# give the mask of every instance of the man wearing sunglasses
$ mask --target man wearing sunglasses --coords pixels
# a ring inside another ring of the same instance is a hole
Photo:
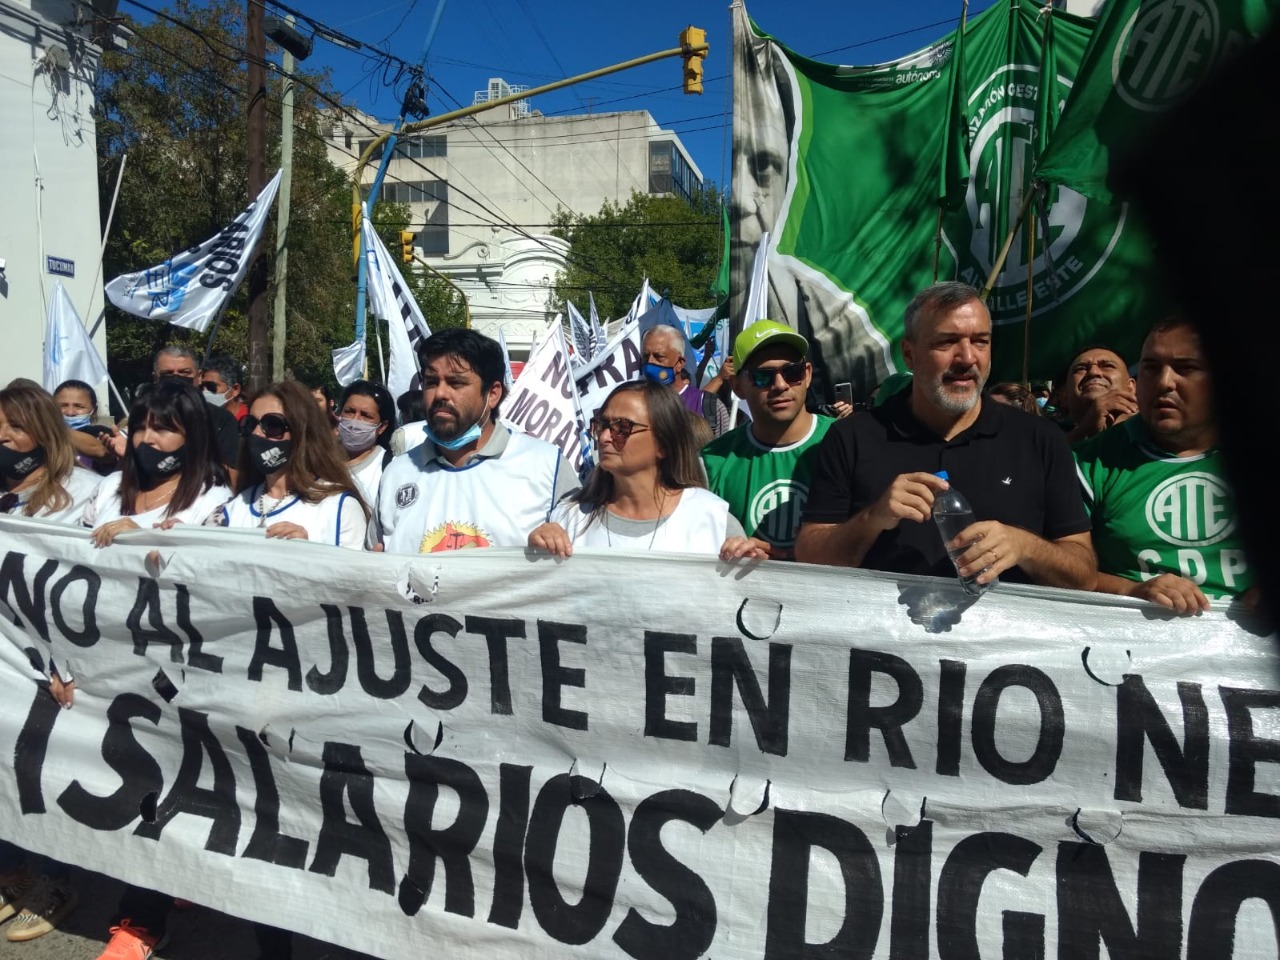
[[[505,354],[498,342],[468,329],[446,329],[430,336],[418,349],[422,376],[426,441],[396,458],[384,469],[369,535],[370,547],[393,553],[416,554],[486,546],[526,546],[531,530],[548,520],[555,503],[580,487],[577,475],[552,444],[511,429],[496,421],[504,395]]]
[[[909,303],[904,318],[903,359],[914,375],[911,386],[871,412],[841,420],[830,429],[818,453],[813,484],[795,549],[802,561],[953,578],[956,571],[931,516],[935,495],[949,486],[935,474],[944,470],[970,503],[977,520],[951,542],[960,574],[987,585],[996,578],[1089,590],[1097,580],[1097,562],[1067,440],[1055,423],[997,403],[983,401],[982,390],[990,371],[992,328],[990,315],[972,286],[948,281],[924,289]]]
[[[808,341],[789,327],[770,320],[761,320],[743,329],[734,342],[732,389],[747,403],[752,419],[704,446],[702,455],[710,490],[728,502],[733,516],[742,524],[751,545],[765,551],[771,559],[794,559],[794,547],[818,445],[835,419],[810,413],[804,405],[812,376]]]

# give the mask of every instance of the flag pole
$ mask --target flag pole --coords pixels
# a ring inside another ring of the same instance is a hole
[[[996,278],[1002,270],[1020,225],[1035,194],[1035,190],[1027,190],[1017,216],[1013,221],[1007,236],[979,295],[983,303],[987,300],[994,286]]]
[[[969,0],[963,0],[962,9],[957,30],[957,39],[953,48],[951,69],[953,73],[952,83],[949,89],[947,108],[948,114],[944,120],[944,131],[952,124],[951,109],[953,105],[953,97],[950,91],[955,89],[962,78],[957,76],[962,65],[960,60],[967,20]],[[933,283],[938,281],[944,215],[947,201],[946,190],[944,186],[943,195],[940,199],[935,230],[933,268]],[[948,137],[944,135],[942,155],[940,162],[940,176],[946,181],[948,161]]]
[[[99,279],[101,275],[104,257],[116,206],[121,188],[124,170],[127,162],[127,152],[122,156],[106,224],[104,229],[99,257],[93,281],[90,287],[91,291],[96,288]],[[105,302],[103,308],[89,333],[90,340],[96,334],[105,316]]]
[[[1035,241],[1034,214],[1030,206],[1026,206],[1026,217],[1032,221],[1026,228],[1027,238],[1027,246],[1026,313],[1024,323],[1023,361],[1022,368],[1022,383],[1029,388],[1030,346],[1030,335],[1034,290],[1034,277]],[[1031,186],[1031,192],[1033,196],[1039,191],[1034,181]]]
[[[943,207],[939,206],[937,217],[935,236],[935,246],[933,262],[933,282],[937,284],[939,271],[940,253],[942,245],[942,230],[944,211]]]

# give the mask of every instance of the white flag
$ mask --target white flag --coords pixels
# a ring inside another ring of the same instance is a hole
[[[174,256],[156,267],[115,278],[105,286],[106,295],[116,307],[137,317],[163,321],[202,332],[218,314],[243,280],[261,235],[281,179],[278,171],[255,200],[232,221],[211,238]]]
[[[77,379],[95,386],[108,377],[106,365],[99,355],[61,282],[55,280],[48,310],[48,319],[44,347],[44,388],[51,393],[65,380]]]
[[[345,387],[354,381],[363,377],[364,372],[366,348],[364,340],[357,340],[351,344],[331,351],[333,369],[339,385]]]
[[[588,359],[592,359],[604,350],[607,345],[607,338],[605,330],[600,320],[592,292],[589,291],[589,319],[592,335],[592,354]]]
[[[767,319],[768,311],[768,275],[767,260],[770,235],[766,231],[762,236],[756,251],[750,285],[743,317],[743,326],[745,327],[761,319]]]
[[[592,340],[592,332],[588,322],[572,302],[566,299],[565,304],[569,316],[572,339],[571,345],[573,351],[572,356],[576,366],[590,361],[594,355]]]
[[[634,299],[626,318],[626,323],[635,320],[649,311],[652,305],[652,299],[649,281],[645,276],[641,290]]]
[[[509,351],[502,328],[498,329],[498,338],[504,357],[504,384],[509,391],[513,385],[514,381]]]
[[[421,342],[431,336],[431,331],[417,302],[409,291],[390,251],[376,232],[366,212],[363,223],[369,314],[387,320],[390,355],[386,386],[395,399],[407,391],[421,389],[421,373],[417,357],[417,349]]]

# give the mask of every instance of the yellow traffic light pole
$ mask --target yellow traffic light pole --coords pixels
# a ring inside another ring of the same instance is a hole
[[[704,30],[690,26],[679,35],[681,46],[651,54],[550,83],[515,94],[452,111],[441,115],[406,124],[399,130],[397,136],[405,136],[486,111],[500,106],[660,60],[680,56],[684,58],[684,88],[686,93],[701,93],[702,62],[709,50]],[[371,141],[359,157],[353,177],[353,216],[357,221],[361,203],[360,190],[363,172],[370,159],[389,139],[390,133],[384,133]]]

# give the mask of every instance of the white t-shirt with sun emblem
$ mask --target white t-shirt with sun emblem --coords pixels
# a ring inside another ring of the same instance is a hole
[[[388,553],[417,554],[487,546],[525,546],[531,530],[548,519],[555,504],[578,488],[578,479],[555,446],[497,424],[488,442],[464,465],[455,469],[439,458],[434,444],[427,441],[395,459],[384,469],[369,538],[370,545],[381,542]]]

